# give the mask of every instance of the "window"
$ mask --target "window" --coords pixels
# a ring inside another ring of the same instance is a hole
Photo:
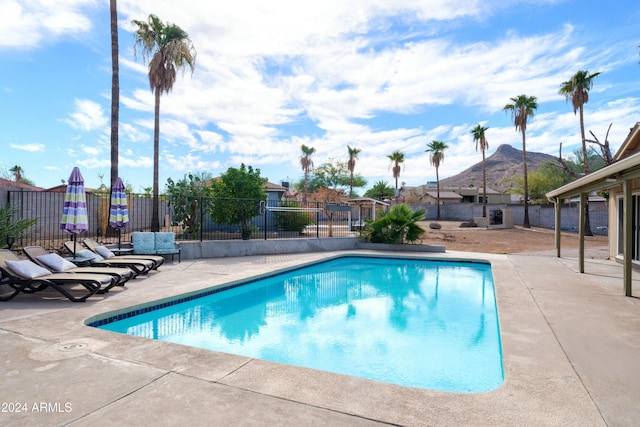
[[[475,201],[475,196],[471,195],[466,195],[468,196],[462,196],[462,203],[474,203]]]
[[[632,222],[631,226],[632,244],[632,260],[636,261],[640,260],[640,195],[632,195]],[[623,218],[624,212],[623,205],[624,197],[618,197],[618,210],[617,233],[617,241],[618,255],[622,256],[623,252],[624,237],[623,230]]]

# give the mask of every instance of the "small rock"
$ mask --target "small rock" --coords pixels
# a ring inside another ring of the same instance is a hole
[[[461,228],[477,227],[477,224],[475,223],[476,222],[472,220],[467,222],[462,222],[460,225]]]
[[[438,223],[430,223],[429,226],[430,229],[439,230],[441,229],[441,225]]]

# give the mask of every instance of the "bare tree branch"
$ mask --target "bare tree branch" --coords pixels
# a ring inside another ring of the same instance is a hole
[[[571,169],[569,166],[562,157],[562,142],[560,143],[559,152],[559,156],[557,159],[560,165],[560,167],[572,177],[577,179],[580,175]]]
[[[613,163],[613,157],[611,152],[609,143],[608,138],[612,123],[609,126],[605,136],[605,142],[601,143],[594,133],[590,129],[589,133],[593,136],[593,140],[589,139],[585,139],[585,141],[594,144],[598,145],[600,149],[600,157],[604,160],[606,165]]]

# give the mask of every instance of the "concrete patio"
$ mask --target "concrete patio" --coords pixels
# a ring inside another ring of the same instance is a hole
[[[0,303],[0,354],[3,362],[0,422],[2,426],[63,425],[364,425],[387,424],[399,425],[586,426],[633,426],[640,420],[640,371],[637,367],[640,350],[640,299],[623,296],[621,266],[609,260],[587,259],[586,274],[578,274],[576,257],[557,258],[546,255],[498,255],[456,252],[425,255],[431,258],[470,258],[488,260],[492,263],[502,336],[505,378],[502,388],[484,394],[453,394],[400,386],[112,333],[83,325],[86,319],[104,313],[340,254],[353,252],[338,251],[317,253],[268,255],[169,262],[159,271],[83,303],[72,303],[58,298],[48,299],[43,294],[21,295],[8,302]],[[635,295],[640,295],[640,284],[634,275]]]

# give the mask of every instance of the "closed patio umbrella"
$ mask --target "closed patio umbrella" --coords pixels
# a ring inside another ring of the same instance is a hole
[[[110,226],[118,231],[118,250],[121,246],[121,233],[122,229],[128,226],[129,221],[127,197],[122,179],[118,177],[115,182],[111,192],[109,226]]]
[[[88,230],[88,222],[86,196],[84,186],[84,180],[78,167],[74,167],[67,183],[67,187],[65,195],[64,206],[62,218],[60,225],[60,229],[64,230],[72,234],[74,242],[74,259],[76,255],[77,235]]]

